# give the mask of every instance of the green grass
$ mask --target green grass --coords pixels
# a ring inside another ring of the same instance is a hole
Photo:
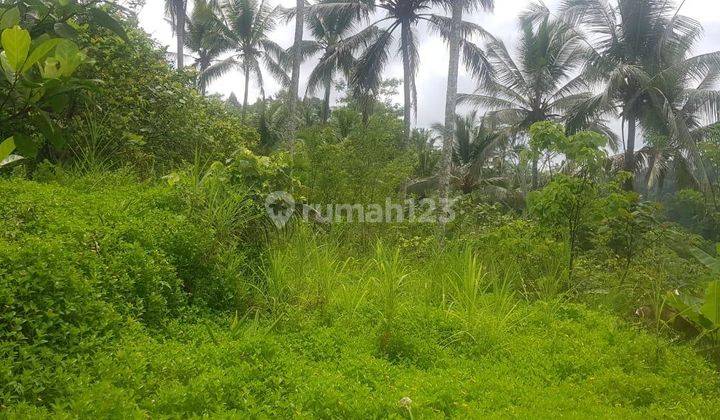
[[[512,227],[482,237],[480,242],[454,241],[444,248],[407,249],[390,240],[380,240],[363,252],[336,234],[315,232],[310,226],[298,225],[275,237],[258,259],[235,255],[256,242],[229,242],[227,229],[216,229],[186,215],[185,202],[170,188],[144,185],[112,178],[106,182],[59,185],[13,180],[0,182],[3,229],[0,233],[0,334],[0,417],[125,418],[208,416],[213,417],[433,418],[448,417],[683,417],[716,418],[720,413],[720,384],[716,370],[691,347],[631,324],[606,310],[590,308],[566,292],[551,260],[537,274],[519,256],[507,257],[517,244],[531,246],[531,240],[511,238]],[[213,305],[212,296],[226,296],[230,306]],[[539,251],[531,256],[533,263],[544,255]]]
[[[393,332],[393,346],[384,352],[377,344],[382,328],[373,312],[346,318],[340,313],[324,318],[303,312],[286,313],[280,320],[245,320],[240,328],[230,328],[230,320],[223,317],[194,321],[175,321],[161,334],[137,331],[128,332],[112,351],[105,352],[65,379],[67,391],[55,407],[57,415],[102,417],[129,413],[177,416],[192,415],[293,416],[332,417],[343,418],[400,417],[407,414],[398,402],[406,396],[412,400],[411,409],[415,417],[471,416],[596,417],[716,417],[720,406],[716,373],[689,348],[662,343],[657,353],[655,338],[621,324],[613,317],[602,315],[577,305],[519,304],[517,310],[523,318],[494,342],[480,345],[450,338],[466,326],[445,312],[425,307],[403,313],[403,321]],[[19,416],[42,413],[23,406],[11,408],[10,413]],[[486,324],[498,322],[492,315],[484,315]]]

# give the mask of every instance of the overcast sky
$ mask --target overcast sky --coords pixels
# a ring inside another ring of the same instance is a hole
[[[419,99],[417,126],[426,127],[443,120],[448,58],[447,48],[443,41],[432,35],[424,35],[425,31],[420,31],[420,66],[417,78]],[[518,37],[517,17],[532,0],[496,0],[495,13],[477,13],[466,18],[481,25],[496,36],[504,40],[510,48]],[[720,0],[687,0],[680,13],[698,20],[704,25],[705,37],[695,53],[702,53],[720,49]],[[174,52],[174,41],[169,23],[164,19],[164,0],[147,0],[147,4],[140,14],[140,25],[158,42]],[[241,99],[243,92],[243,79],[241,73],[233,72],[212,84],[209,91],[227,97],[232,91]],[[279,25],[272,38],[285,47],[289,47],[293,41],[294,23]],[[398,56],[386,70],[386,78],[395,78],[402,79],[402,66]],[[460,92],[471,92],[473,88],[473,81],[461,72]],[[268,75],[265,79],[267,95],[275,94],[281,87]],[[294,6],[296,0],[271,0],[269,2],[288,7]],[[300,81],[304,81],[312,68],[312,63],[303,65],[303,76]],[[251,86],[250,98],[257,98],[259,94],[258,86]],[[559,0],[547,0],[546,3],[552,10]],[[397,102],[402,103],[402,97],[398,95]]]

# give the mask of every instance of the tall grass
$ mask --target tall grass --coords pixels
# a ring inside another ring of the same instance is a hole
[[[456,252],[450,260],[451,264],[447,266],[450,283],[446,305],[446,310],[451,317],[458,320],[462,328],[451,340],[466,340],[475,345],[491,347],[499,343],[499,338],[508,332],[518,320],[517,308],[518,300],[515,286],[520,282],[518,271],[495,268],[501,266],[497,262],[493,264],[483,260],[469,247],[460,253]]]
[[[102,128],[102,123],[88,116],[81,120],[78,117],[78,125],[80,126],[82,135],[77,136],[70,149],[74,156],[73,165],[73,169],[80,175],[96,175],[105,173],[112,169],[112,156],[116,155],[119,148],[116,142],[106,136]]]
[[[397,323],[404,305],[405,283],[409,275],[405,264],[401,258],[399,248],[392,251],[386,248],[379,240],[376,245],[374,258],[371,260],[373,295],[379,316],[381,328],[380,346],[383,350],[391,339],[391,335]]]
[[[265,263],[259,273],[257,282],[251,285],[255,295],[255,304],[275,313],[300,308],[304,310],[324,310],[330,307],[338,308],[341,316],[371,316],[376,318],[381,350],[393,342],[395,333],[404,327],[403,318],[408,312],[434,308],[444,311],[459,327],[457,332],[449,341],[465,341],[477,346],[490,348],[501,342],[501,337],[514,327],[521,318],[516,308],[520,299],[524,297],[520,271],[502,260],[483,258],[476,254],[471,247],[450,247],[436,253],[426,260],[415,260],[404,258],[400,248],[377,241],[371,255],[358,255],[354,258],[341,258],[349,251],[330,234],[313,231],[309,225],[298,223],[277,236],[266,256]]]
[[[260,283],[254,286],[261,304],[273,311],[282,310],[289,305],[297,305],[306,309],[326,309],[332,302],[334,291],[346,276],[346,270],[350,259],[342,259],[335,243],[325,238],[319,238],[321,234],[313,232],[309,226],[299,223],[289,230],[279,233],[265,259],[265,263],[260,272]]]

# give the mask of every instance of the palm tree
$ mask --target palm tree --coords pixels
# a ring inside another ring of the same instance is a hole
[[[652,96],[653,85],[657,77],[678,66],[696,70],[717,65],[720,60],[718,52],[685,60],[688,52],[701,36],[702,28],[695,20],[679,15],[679,11],[671,0],[620,0],[615,6],[606,0],[565,0],[560,13],[568,23],[588,28],[594,47],[587,50],[584,78],[588,81],[602,86],[602,92],[579,107],[575,121],[581,121],[588,115],[601,112],[613,112],[622,118],[624,132],[627,125],[623,169],[630,172],[634,172],[637,129],[651,110],[659,105]],[[678,63],[678,59],[689,62],[684,65]]]
[[[178,71],[181,71],[184,67],[184,56],[185,34],[187,15],[188,0],[165,0],[165,5],[166,15],[170,18],[173,30],[176,36],[177,48],[176,58]]]
[[[445,119],[445,130],[443,138],[441,173],[440,180],[440,198],[446,204],[448,198],[452,159],[453,144],[455,140],[456,127],[455,126],[458,88],[460,54],[461,44],[463,40],[462,31],[463,14],[466,9],[481,7],[486,10],[491,10],[494,6],[494,0],[457,0],[448,2],[451,7],[451,32],[449,40],[449,51],[450,55],[446,98]]]
[[[415,79],[418,68],[419,55],[416,30],[417,25],[423,21],[427,23],[444,37],[449,37],[450,19],[432,14],[433,6],[445,4],[447,0],[350,0],[340,1],[336,0],[312,6],[313,11],[320,14],[331,13],[347,14],[358,19],[366,19],[380,11],[384,14],[365,29],[379,32],[376,37],[359,59],[350,84],[354,86],[358,91],[369,92],[377,91],[382,81],[382,73],[390,59],[393,46],[399,31],[399,52],[402,58],[404,81],[404,135],[406,143],[410,142],[413,112],[417,110],[417,95]],[[463,21],[463,32],[466,34],[480,29],[469,23]]]
[[[658,185],[660,194],[666,176],[670,171],[674,174],[678,183],[687,186],[700,187],[713,196],[713,186],[705,167],[699,144],[712,133],[720,118],[720,94],[717,83],[720,79],[720,65],[716,64],[708,66],[695,58],[678,57],[676,64],[656,75],[649,84],[647,95],[651,104],[641,121],[645,134],[647,146],[635,154],[636,168],[644,168],[646,172],[646,186],[649,190]],[[687,52],[678,51],[683,57]]]
[[[323,53],[308,79],[306,93],[311,95],[322,88],[324,92],[322,113],[321,118],[323,123],[327,122],[330,114],[330,99],[333,83],[337,74],[340,72],[349,80],[356,62],[354,54],[356,50],[368,44],[374,35],[373,31],[364,31],[355,35],[351,34],[355,29],[356,18],[349,14],[329,13],[321,14],[312,12],[307,14],[306,19],[307,25],[315,41],[304,41],[304,55],[311,55]],[[324,0],[320,3],[336,2],[339,0]]]
[[[491,160],[495,157],[503,138],[501,133],[492,129],[484,118],[479,118],[477,112],[472,112],[464,117],[456,116],[454,124],[456,128],[455,145],[452,151],[452,163],[455,168],[456,176],[459,180],[459,188],[464,194],[468,194],[476,188],[483,177],[484,171]],[[447,132],[444,126],[442,132]]]
[[[231,49],[231,45],[223,35],[221,28],[222,23],[217,14],[217,0],[195,0],[194,8],[187,20],[186,31],[185,46],[195,54],[193,66],[199,71],[198,88],[204,95],[207,87],[207,80],[203,75],[220,56]]]
[[[242,114],[242,122],[246,121],[249,86],[251,76],[255,77],[263,98],[264,94],[263,67],[282,83],[287,86],[290,81],[283,67],[289,62],[285,50],[269,38],[270,33],[276,26],[280,10],[267,5],[266,0],[230,0],[224,7],[224,17],[222,21],[221,30],[224,37],[234,51],[231,56],[209,67],[203,74],[204,84],[234,69],[239,69],[244,75],[244,94]]]
[[[435,145],[439,137],[433,135],[433,131],[426,129],[418,129],[413,131],[411,141],[418,159],[415,171],[415,177],[424,178],[432,176],[436,169],[439,159],[438,151]]]
[[[464,194],[468,194],[478,189],[497,185],[499,180],[504,183],[508,180],[504,175],[501,162],[505,159],[503,147],[508,146],[505,135],[490,125],[491,121],[478,116],[477,112],[472,112],[466,116],[456,116],[454,124],[456,128],[456,134],[452,152],[451,176],[452,184]],[[433,137],[428,130],[414,130],[412,140],[418,154],[420,165],[415,175],[422,178],[410,182],[405,186],[407,192],[425,195],[440,187],[440,174],[436,169],[440,156],[434,145],[436,141],[444,137],[446,130],[444,125],[436,124],[431,128],[437,135]],[[494,178],[485,178],[492,163],[497,163],[493,169]]]
[[[289,125],[288,133],[288,137],[290,141],[290,150],[292,155],[294,151],[295,132],[297,127],[297,113],[300,76],[300,71],[302,59],[302,52],[301,47],[303,43],[303,38],[305,18],[305,0],[297,0],[295,10],[295,33],[293,47],[291,48],[292,58],[292,69],[291,80],[288,99],[289,101],[289,117],[288,121]]]
[[[537,18],[526,15],[520,18],[521,37],[517,50],[517,59],[513,59],[502,40],[486,35],[490,40],[483,51],[477,48],[470,53],[469,61],[479,83],[475,93],[458,95],[458,102],[469,103],[489,110],[488,117],[507,127],[508,137],[526,134],[534,123],[542,121],[562,121],[566,112],[591,96],[586,90],[587,86],[582,76],[572,76],[581,63],[585,48],[583,37],[559,21],[550,19],[548,15]],[[538,161],[534,159],[532,173],[532,188],[536,189],[538,185]],[[586,128],[593,128],[610,135],[610,131],[601,124],[588,124]]]
[[[635,158],[637,171],[644,171],[644,186],[648,195],[655,189],[659,200],[662,196],[663,189],[668,176],[672,173],[676,185],[682,188],[696,188],[700,187],[700,182],[691,162],[681,148],[670,142],[668,137],[647,132],[645,140],[647,145],[636,152]]]

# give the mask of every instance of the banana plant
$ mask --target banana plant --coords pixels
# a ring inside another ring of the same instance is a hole
[[[692,322],[695,326],[701,332],[701,336],[709,336],[714,339],[718,339],[718,331],[720,331],[720,258],[714,257],[703,251],[693,247],[690,251],[702,264],[709,268],[713,276],[719,278],[709,282],[704,291],[704,296],[700,297],[683,294],[677,291],[668,293],[668,304],[677,311],[679,315]],[[720,243],[716,247],[718,255],[720,255]]]

